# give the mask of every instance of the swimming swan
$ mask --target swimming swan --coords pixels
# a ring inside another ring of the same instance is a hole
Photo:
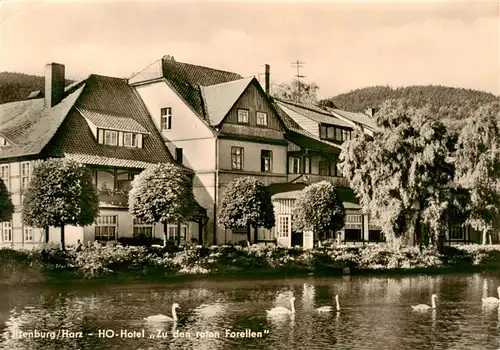
[[[500,287],[498,287],[497,290],[499,298],[492,297],[482,298],[482,302],[485,304],[496,304],[500,303]]]
[[[331,306],[323,306],[318,308],[317,307],[316,311],[322,313],[327,312],[331,312],[333,311],[333,307]],[[339,312],[340,310],[339,300],[339,296],[337,294],[335,297],[336,307],[336,311]]]
[[[431,298],[431,302],[432,306],[427,305],[425,304],[421,304],[414,306],[413,305],[411,306],[414,311],[426,311],[430,309],[436,309],[436,305],[435,300],[437,297],[437,295],[436,294],[432,294]]]
[[[294,304],[295,298],[296,297],[291,297],[290,299],[291,309],[290,309],[283,307],[276,307],[270,310],[266,310],[267,314],[270,315],[275,315],[294,314],[295,312]]]
[[[174,303],[172,306],[172,317],[171,317],[161,314],[156,315],[145,318],[143,319],[149,322],[172,322],[172,321],[176,322],[178,318],[177,319],[176,309],[180,307],[178,303]]]

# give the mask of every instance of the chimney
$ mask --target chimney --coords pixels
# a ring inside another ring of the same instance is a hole
[[[372,107],[368,107],[367,109],[366,107],[365,114],[368,115],[369,117],[373,117],[376,112],[376,109]]]
[[[270,66],[269,64],[265,64],[265,92],[268,96],[270,93]]]
[[[51,108],[62,100],[64,94],[65,80],[65,66],[61,64],[55,63],[50,63],[45,65],[45,108]]]

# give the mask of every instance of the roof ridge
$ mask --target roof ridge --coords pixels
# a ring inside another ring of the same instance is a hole
[[[247,77],[239,79],[225,82],[210,85],[206,85],[196,84],[203,88],[212,87],[216,87],[227,84],[232,84],[243,81],[244,80],[249,80],[249,84],[254,78],[255,80],[255,77]]]
[[[162,58],[160,59],[163,63],[167,62],[175,64],[179,64],[186,65],[194,67],[202,68],[223,73],[228,73],[240,76],[242,80],[243,76],[242,76],[238,73],[230,71],[224,70],[219,69],[205,66],[201,65],[178,61],[174,61],[167,59]],[[156,61],[152,63],[154,64]]]
[[[320,110],[316,110],[311,108],[307,105],[306,104],[298,103],[293,101],[285,100],[278,98],[277,97],[278,102],[287,103],[293,105],[293,106],[309,110],[310,111],[315,112],[329,116],[335,117],[327,110],[326,110],[322,107],[312,104],[310,104]]]

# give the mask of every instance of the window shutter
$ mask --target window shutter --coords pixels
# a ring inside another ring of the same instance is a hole
[[[98,129],[98,143],[100,144],[104,144],[104,130],[102,129]]]
[[[137,134],[137,147],[139,148],[143,148],[143,135],[141,134]]]

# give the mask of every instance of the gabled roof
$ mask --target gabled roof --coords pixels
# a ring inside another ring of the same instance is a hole
[[[0,136],[5,137],[12,146],[1,148],[0,159],[29,156],[50,157],[70,157],[86,164],[119,167],[142,168],[149,164],[174,162],[140,97],[125,79],[94,75],[90,75],[85,81],[66,86],[64,98],[52,108],[44,108],[44,99],[33,99],[0,105]],[[145,134],[142,148],[121,147],[98,144],[85,117],[97,125]]]
[[[0,105],[0,136],[4,137],[12,145],[9,147],[4,147],[0,153],[0,158],[9,158],[36,155],[42,152],[43,148],[48,144],[81,94],[84,88],[84,83],[73,84],[65,89],[65,96],[63,96],[63,100],[51,108],[45,108],[43,99],[34,99],[9,103]]]
[[[277,99],[277,102],[282,108],[290,110],[316,122],[321,123],[342,126],[340,127],[352,128],[352,126],[344,121],[336,117],[327,111],[320,108],[316,106],[308,104],[302,104],[295,102],[288,101]]]
[[[168,163],[174,161],[165,145],[161,136],[142,101],[134,89],[129,85],[125,79],[95,75],[91,75],[86,81],[84,90],[75,105],[74,109],[70,112],[46,149],[46,153],[50,156],[60,156],[76,157],[87,164],[123,167],[135,167],[142,168],[145,164]],[[79,111],[92,111],[93,113],[109,116],[118,116],[128,121],[133,120],[134,127],[145,131],[149,134],[143,138],[143,148],[136,148],[113,146],[98,144],[86,120]]]
[[[214,126],[219,125],[230,110],[243,93],[254,78],[245,78],[229,82],[207,86],[201,86],[202,97],[205,103],[205,114],[208,118],[209,123]]]
[[[151,134],[145,128],[132,118],[125,116],[114,115],[97,111],[91,111],[84,109],[77,109],[83,117],[89,121],[98,128],[104,129],[121,131],[125,132],[147,134]]]
[[[209,123],[209,118],[205,113],[202,94],[201,87],[205,87],[243,79],[239,74],[191,64],[174,61],[170,58],[162,58],[152,64],[142,71],[134,75],[128,80],[129,84],[134,85],[153,80],[160,79],[164,79],[169,85],[190,108],[202,119]]]

